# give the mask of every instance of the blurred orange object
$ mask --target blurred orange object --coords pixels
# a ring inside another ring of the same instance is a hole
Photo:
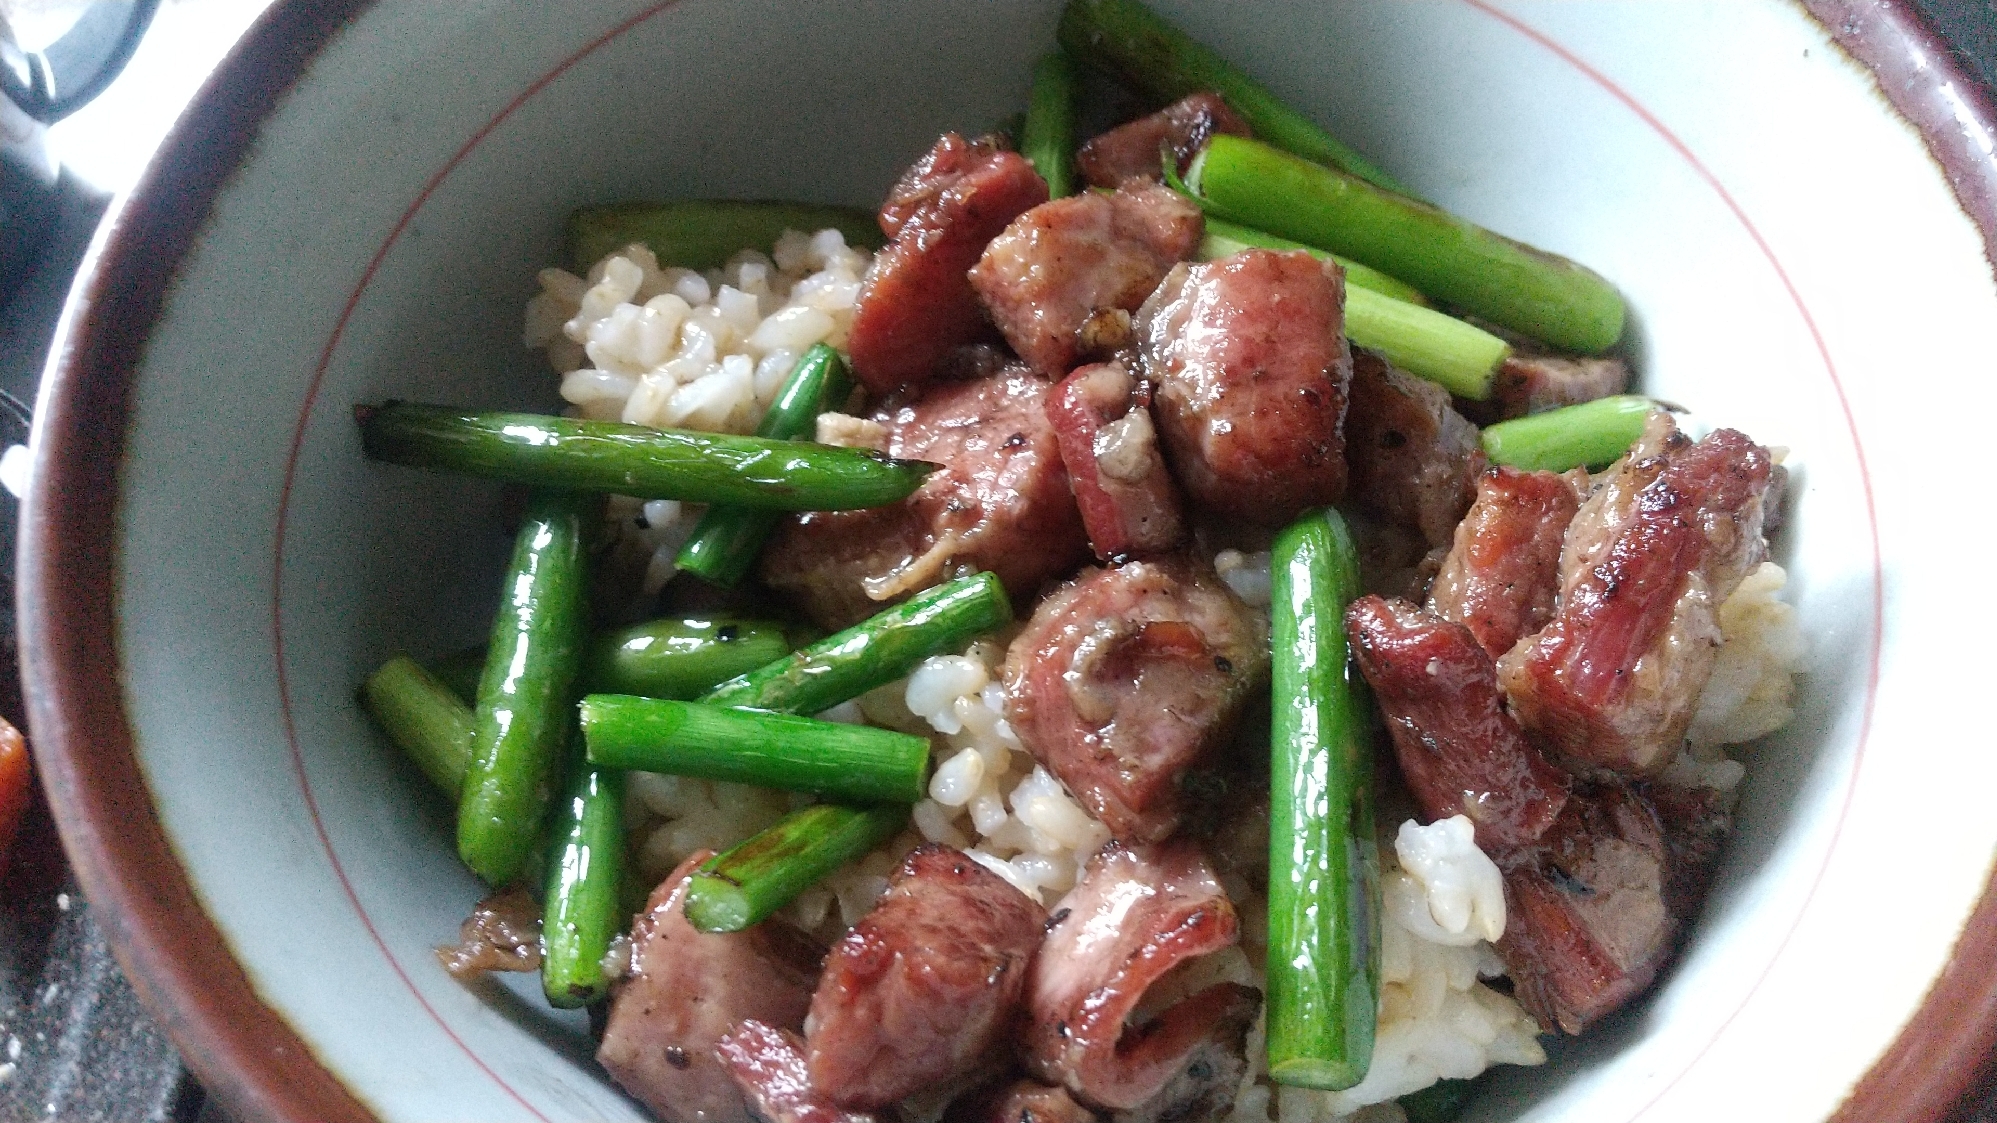
[[[21,818],[30,801],[32,778],[28,749],[22,734],[10,723],[0,717],[0,868],[4,868],[6,857],[13,841]]]

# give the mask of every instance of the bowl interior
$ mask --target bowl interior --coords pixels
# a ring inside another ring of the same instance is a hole
[[[447,815],[352,703],[360,678],[393,652],[441,653],[481,637],[507,545],[489,486],[366,463],[348,408],[391,397],[507,407],[551,406],[556,380],[520,343],[522,307],[542,266],[559,263],[562,217],[579,204],[664,197],[789,197],[870,205],[940,130],[986,131],[1021,105],[1031,61],[1051,45],[1056,3],[915,0],[837,6],[756,0],[584,0],[561,9],[501,0],[478,5],[377,4],[316,57],[258,134],[178,274],[137,376],[118,523],[118,646],[140,761],[179,859],[258,990],[330,1069],[384,1119],[642,1119],[593,1068],[581,1019],[549,1014],[529,988],[459,987],[430,958],[482,891],[455,859]],[[1974,232],[1914,137],[1809,18],[1783,2],[1416,2],[1219,5],[1156,4],[1427,196],[1485,225],[1585,261],[1621,286],[1635,312],[1630,346],[1647,391],[1791,451],[1795,485],[1778,546],[1812,650],[1795,723],[1750,751],[1738,833],[1686,954],[1653,996],[1583,1040],[1558,1043],[1551,1067],[1502,1073],[1475,1109],[1477,1118],[1628,1119],[1642,1114],[1821,1119],[1912,1014],[1982,886],[1997,822],[1923,813],[1938,768],[1965,785],[1997,781],[1997,757],[1952,751],[1946,723],[1972,693],[1936,644],[1952,579],[1920,545],[1953,458],[1968,459],[1967,417],[1916,413],[1897,379],[1966,380],[1997,321],[1997,299]],[[1871,937],[1895,946],[1852,973],[1848,948]],[[1919,863],[1891,857],[1917,825],[1924,841]]]

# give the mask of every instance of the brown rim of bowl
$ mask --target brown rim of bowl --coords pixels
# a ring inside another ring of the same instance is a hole
[[[1804,8],[1824,25],[1841,48],[1872,72],[1882,97],[1918,130],[1966,213],[1983,234],[1985,258],[1997,276],[1997,114],[1997,94],[1962,66],[1951,48],[1908,0],[1802,0]],[[1830,1123],[1869,1123],[1876,1120],[1934,1123],[1945,1118],[1970,1092],[1980,1073],[1988,1078],[1997,1046],[1997,867],[1957,941],[1946,966],[1895,1041],[1856,1084]]]
[[[213,201],[268,115],[317,52],[370,0],[281,0],[266,11],[210,77],[161,148],[182,158],[156,159],[100,227],[60,323],[36,418],[34,478],[21,520],[19,604],[24,684],[38,767],[72,864],[121,967],[204,1086],[238,1119],[309,1123],[367,1123],[375,1118],[257,994],[197,898],[161,827],[137,762],[120,679],[113,617],[118,478],[128,416],[128,388],[172,274],[207,218]]]
[[[112,616],[118,473],[127,424],[129,383],[173,272],[264,119],[314,55],[371,0],[277,0],[211,76],[161,148],[195,158],[153,161],[132,194],[106,218],[64,315],[36,420],[34,481],[22,520],[19,587],[24,677],[38,765],[72,862],[121,965],[208,1090],[239,1118],[300,1123],[363,1123],[375,1117],[324,1067],[284,1021],[258,997],[172,854],[136,761],[131,728],[123,706]],[[1997,160],[1988,155],[1997,132],[1997,107],[1906,0],[1801,0],[1845,50],[1874,73],[1888,102],[1918,129],[1997,262]],[[1997,876],[1993,876],[1944,970],[1899,1038],[1857,1084],[1835,1118],[1840,1123],[1886,1120],[1932,1123],[1959,1100],[1997,1041]]]

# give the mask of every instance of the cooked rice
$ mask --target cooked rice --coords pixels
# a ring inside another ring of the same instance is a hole
[[[1022,747],[1003,716],[1004,691],[997,674],[1005,653],[994,643],[978,643],[959,656],[939,656],[924,661],[909,678],[903,697],[908,712],[924,720],[942,739],[927,798],[914,806],[913,820],[925,839],[965,848],[972,857],[1044,905],[1052,905],[1075,881],[1080,865],[1109,839],[1109,830],[1095,821]]]
[[[838,229],[824,229],[812,234],[785,230],[767,254],[751,248],[738,253],[722,268],[702,272],[660,265],[652,251],[636,243],[599,260],[585,278],[552,267],[539,273],[540,291],[526,307],[524,341],[530,348],[545,349],[573,416],[712,432],[752,433],[800,356],[817,342],[843,345],[870,253],[847,245]],[[649,600],[672,577],[678,552],[703,508],[666,501],[641,502],[617,496],[607,512],[619,530],[614,569],[637,574],[637,597]]]
[[[597,262],[586,280],[556,268],[540,272],[541,292],[528,303],[525,336],[528,347],[545,347],[552,366],[563,376],[561,393],[584,417],[654,426],[740,433],[751,433],[800,356],[815,343],[843,344],[870,254],[847,245],[838,230],[828,229],[812,234],[784,231],[769,253],[744,249],[720,269],[702,272],[660,265],[651,250],[634,244]]]
[[[1267,608],[1271,602],[1271,554],[1267,551],[1247,553],[1234,549],[1224,549],[1215,556],[1215,571],[1236,595],[1252,607]]]
[[[1695,747],[1741,744],[1758,739],[1786,724],[1793,715],[1794,677],[1801,669],[1806,649],[1795,608],[1780,599],[1788,577],[1782,567],[1769,560],[1750,572],[1717,613],[1723,640],[1687,739]]]

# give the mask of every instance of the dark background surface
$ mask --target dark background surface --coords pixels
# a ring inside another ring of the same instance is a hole
[[[27,816],[11,867],[0,877],[0,1073],[0,1123],[35,1120],[191,1123],[203,1117],[203,1094],[180,1065],[179,1058],[119,972],[62,857],[46,808],[38,803]],[[105,197],[73,179],[67,180],[48,244],[38,265],[0,309],[0,389],[30,403],[64,294],[105,205]],[[1916,0],[1916,4],[1953,46],[1967,70],[1997,88],[1997,0]],[[0,657],[12,664],[14,501],[0,495]],[[1997,1084],[1988,1080],[1957,1112],[1960,1123],[1997,1123]],[[0,397],[0,447],[25,440],[25,426]],[[19,694],[12,675],[0,668],[0,713],[19,720]]]

